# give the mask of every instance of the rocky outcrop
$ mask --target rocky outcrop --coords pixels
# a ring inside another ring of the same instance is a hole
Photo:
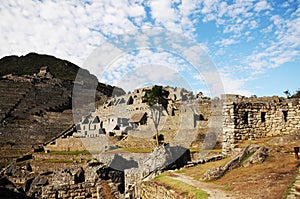
[[[256,164],[264,162],[264,161],[268,155],[268,149],[262,146],[256,145],[250,145],[244,149],[230,161],[228,163],[221,167],[211,169],[204,174],[202,179],[206,181],[214,180],[219,178],[223,176],[227,172],[234,169],[239,167],[242,166],[246,167],[251,165],[252,164]]]
[[[125,191],[129,198],[129,195],[137,197],[138,188],[143,179],[150,178],[160,173],[165,170],[170,169],[174,169],[182,167],[187,164],[190,159],[190,155],[189,151],[185,148],[178,146],[171,146],[168,145],[164,146],[160,146],[154,149],[152,153],[150,153],[148,157],[141,161],[138,168],[125,169]]]

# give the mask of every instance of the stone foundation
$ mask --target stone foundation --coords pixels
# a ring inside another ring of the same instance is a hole
[[[74,199],[97,198],[99,199],[102,198],[104,199],[104,197],[101,192],[102,192],[102,187],[99,182],[98,184],[92,183],[79,183],[81,184],[65,185],[59,185],[47,186],[42,188],[42,198],[53,199],[57,199],[70,198]]]
[[[174,199],[183,198],[183,196],[182,196],[174,191],[175,190],[170,190],[164,186],[163,186],[151,181],[147,181],[140,184],[139,189],[137,190],[140,197],[138,198],[149,199]]]

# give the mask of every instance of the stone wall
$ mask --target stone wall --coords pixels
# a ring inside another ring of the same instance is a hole
[[[175,199],[182,198],[184,197],[180,195],[173,190],[171,189],[169,189],[164,186],[163,186],[151,181],[147,181],[140,184],[140,185],[138,188],[137,193],[139,197],[139,198],[148,199],[162,199],[160,198],[169,199]],[[137,197],[132,197],[135,198]]]
[[[280,98],[276,96],[272,97],[263,97],[259,98],[253,97],[248,98],[237,95],[222,95],[223,103],[223,153],[229,153],[234,147],[236,142],[240,140],[246,140],[266,137],[287,134],[300,129],[300,104],[299,99],[290,99]]]
[[[50,143],[44,147],[45,151],[49,150],[50,151],[78,151],[85,150],[85,147],[81,140],[81,138],[74,138],[68,137],[70,138],[59,138],[55,140],[56,141]]]
[[[102,187],[100,183],[95,183],[87,182],[85,183],[76,184],[70,185],[57,185],[47,186],[42,188],[42,198],[53,199],[57,199],[70,198],[75,199],[96,198],[100,199],[101,198],[105,198],[102,194]]]

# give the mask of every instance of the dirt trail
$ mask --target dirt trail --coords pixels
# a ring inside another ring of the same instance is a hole
[[[168,176],[168,177],[185,183],[195,187],[206,192],[211,196],[207,197],[210,199],[220,199],[224,198],[229,199],[234,199],[235,197],[221,190],[219,186],[206,183],[195,180],[192,178],[188,176],[178,173],[175,174],[175,173],[170,176]]]

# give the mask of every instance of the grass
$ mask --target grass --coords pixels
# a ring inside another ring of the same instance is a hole
[[[177,180],[172,179],[168,177],[167,178],[167,173],[164,173],[159,176],[158,176],[153,179],[154,181],[167,187],[170,189],[172,189],[181,195],[183,195],[187,197],[190,197],[198,199],[207,199],[209,195],[205,192],[194,187],[185,183],[181,182]]]
[[[233,188],[229,185],[225,185],[223,188],[223,190],[227,191],[231,191]]]
[[[252,152],[248,153],[244,159],[242,160],[242,164],[243,163],[251,157],[255,152]]]
[[[60,155],[78,155],[85,154],[89,154],[91,153],[87,150],[82,150],[80,151],[51,151],[47,154]]]
[[[287,197],[290,193],[292,187],[296,180],[296,176],[294,176],[290,184],[285,191],[282,198],[284,199],[288,198]]]
[[[23,155],[21,154],[17,155],[19,154],[12,155],[14,154],[9,154],[11,155],[0,155],[0,159],[9,158],[17,158],[21,156]]]
[[[211,153],[221,153],[222,151],[222,149],[214,149],[210,150],[201,150],[203,151],[207,151]],[[190,152],[193,153],[200,152],[201,151],[200,148],[196,147],[192,147],[191,149],[190,147]]]
[[[46,159],[44,160],[43,161],[43,162],[50,163],[72,163],[76,160],[64,159]]]
[[[122,150],[127,151],[133,153],[148,153],[152,152],[153,149],[151,148],[119,148]]]
[[[221,160],[212,162],[208,162],[204,164],[200,164],[196,166],[182,169],[175,172],[185,173],[184,174],[194,178],[196,180],[201,180],[205,172],[212,168],[214,168],[222,166],[231,160],[231,158],[226,158]]]

